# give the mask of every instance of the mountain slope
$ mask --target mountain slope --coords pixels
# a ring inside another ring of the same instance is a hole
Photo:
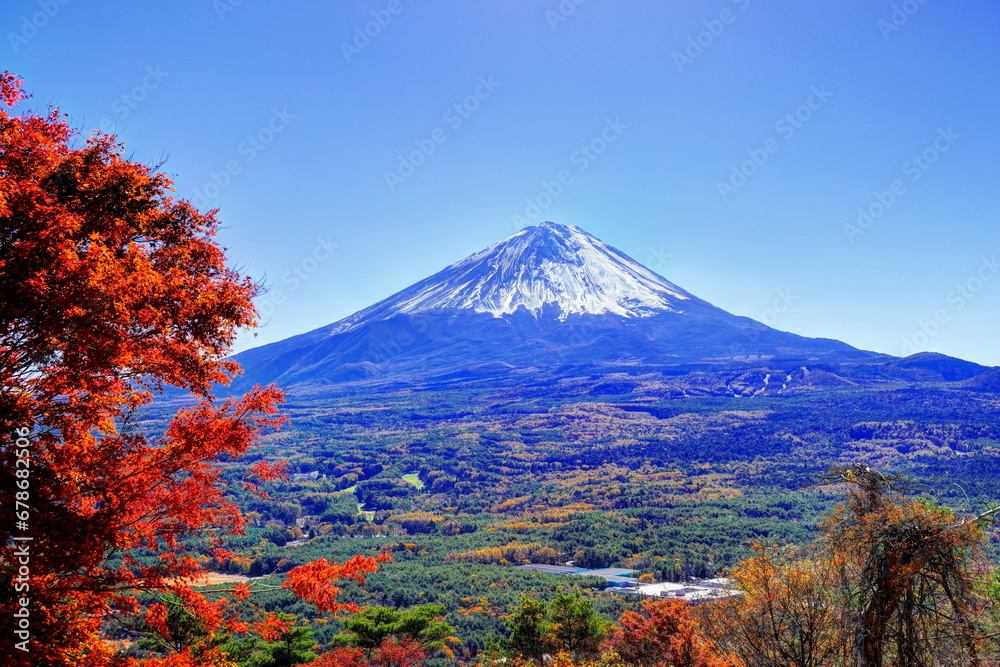
[[[365,323],[401,315],[446,310],[467,310],[499,317],[523,310],[536,316],[554,316],[561,321],[574,314],[611,314],[623,317],[645,317],[658,313],[712,309],[712,306],[651,271],[626,255],[577,227],[546,222],[526,228],[509,238],[472,255],[378,303],[336,323],[329,330],[330,334],[342,333]]]
[[[468,257],[364,310],[319,329],[242,353],[235,358],[246,370],[238,385],[275,381],[287,385],[310,381],[335,382],[376,378],[410,380],[471,369],[527,369],[552,374],[693,363],[737,364],[760,358],[782,358],[788,363],[829,363],[875,357],[839,341],[807,338],[776,330],[748,318],[735,316],[695,296],[577,227],[548,222],[529,228]]]

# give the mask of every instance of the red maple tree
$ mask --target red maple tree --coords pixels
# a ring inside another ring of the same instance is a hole
[[[41,114],[16,109],[26,97],[17,76],[0,73],[0,459],[4,473],[0,475],[0,540],[6,547],[0,557],[0,615],[15,626],[0,632],[0,652],[11,665],[113,665],[114,647],[101,639],[101,629],[108,617],[139,612],[138,593],[172,590],[212,623],[226,624],[224,604],[209,602],[184,585],[199,575],[199,562],[183,549],[182,537],[240,531],[239,509],[225,499],[218,460],[241,458],[261,430],[278,426],[281,394],[275,387],[257,387],[241,398],[215,404],[212,387],[226,383],[239,368],[225,357],[239,329],[254,325],[257,314],[251,302],[259,287],[227,265],[224,250],[214,240],[218,219],[171,195],[172,181],[154,168],[126,160],[115,138],[99,133],[81,143],[58,109]],[[288,588],[331,609],[339,608],[326,577],[362,576],[375,568],[375,558],[335,567],[322,562],[292,574]],[[167,384],[189,390],[201,403],[178,413],[161,439],[151,440],[134,426],[139,413]],[[128,554],[137,547],[151,550],[159,556],[155,564],[140,563]],[[148,621],[154,626],[163,610],[153,605]],[[161,664],[188,664],[180,653]],[[265,479],[276,472],[266,465],[256,471]],[[209,654],[198,664],[213,664]]]
[[[641,667],[731,667],[736,663],[714,654],[712,641],[701,634],[687,602],[675,599],[650,599],[643,602],[639,612],[625,611],[619,621],[621,627],[615,628],[605,648],[612,651],[626,664]]]
[[[411,638],[402,639],[390,637],[382,641],[380,645],[369,651],[356,647],[338,647],[322,655],[310,664],[314,667],[418,667],[427,656],[426,650],[419,642]]]

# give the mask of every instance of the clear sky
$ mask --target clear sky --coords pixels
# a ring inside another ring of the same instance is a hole
[[[0,7],[0,67],[23,75],[35,109],[57,104],[84,133],[100,127],[117,132],[132,157],[175,175],[178,194],[221,212],[222,240],[235,264],[273,290],[259,303],[267,317],[256,338],[242,336],[239,349],[273,341],[336,321],[527,225],[546,220],[578,225],[703,298],[728,310],[798,334],[837,338],[859,347],[898,355],[924,349],[1000,366],[1000,91],[1000,4],[986,0],[701,1],[479,0],[475,2],[192,0],[159,3],[118,0],[4,0]]]

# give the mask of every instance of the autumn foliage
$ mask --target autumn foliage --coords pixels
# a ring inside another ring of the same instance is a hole
[[[328,562],[323,558],[291,570],[282,587],[290,591],[300,598],[315,605],[319,610],[337,614],[345,611],[358,612],[358,607],[351,603],[341,603],[336,600],[340,590],[333,582],[351,579],[363,584],[367,575],[375,572],[379,563],[392,560],[386,552],[376,557],[355,556],[342,564]]]
[[[608,624],[601,622],[597,628],[589,622],[586,614],[554,614],[546,603],[524,597],[519,608],[507,621],[512,630],[509,645],[510,655],[486,656],[481,663],[487,667],[510,665],[514,667],[536,667],[541,664],[550,667],[742,667],[738,660],[721,656],[716,650],[714,643],[700,628],[701,621],[687,602],[675,599],[648,599],[642,602],[639,611],[625,611],[602,643]],[[572,643],[566,641],[566,624],[576,627],[573,633],[587,641]],[[580,597],[562,593],[563,606],[579,606]]]
[[[703,624],[712,630],[718,646],[745,664],[767,664],[800,666],[849,665],[850,650],[844,635],[846,610],[834,600],[837,578],[836,566],[807,549],[781,548],[755,545],[755,554],[730,572],[739,581],[740,595],[699,609]]]
[[[30,641],[17,648],[18,637],[7,630],[0,634],[0,652],[8,665],[113,665],[114,648],[101,637],[102,628],[110,618],[143,617],[149,630],[166,632],[167,607],[162,602],[143,608],[139,594],[171,595],[193,612],[207,637],[229,628],[228,600],[210,601],[188,587],[201,575],[200,561],[183,548],[185,536],[215,537],[242,530],[242,515],[224,495],[218,460],[242,458],[260,431],[278,426],[279,390],[258,387],[242,398],[215,403],[212,391],[239,370],[225,357],[239,329],[255,324],[256,314],[251,301],[259,288],[227,265],[223,249],[213,240],[218,224],[213,212],[201,213],[186,201],[174,198],[170,179],[155,169],[127,160],[115,138],[98,133],[81,143],[59,111],[14,113],[25,98],[19,78],[0,73],[0,433],[0,457],[6,474],[0,476],[0,503],[5,509],[0,544],[19,537],[29,552],[18,565],[5,549],[0,587],[0,614],[7,620],[28,600]],[[339,578],[361,579],[376,568],[375,558],[360,557],[342,565],[320,562],[291,571],[286,588],[329,611],[341,611],[332,582]],[[142,410],[167,384],[189,390],[201,403],[179,412],[160,439],[151,440],[135,426]],[[150,665],[225,664],[219,652],[178,646],[175,654]],[[259,478],[273,478],[279,471],[266,464],[255,471]],[[159,557],[139,562],[131,553],[140,547]],[[256,630],[268,633],[267,621]]]
[[[905,496],[905,481],[858,464],[834,470],[827,480],[844,486],[847,498],[823,524],[820,539],[803,549],[757,548],[757,554],[733,570],[743,595],[706,607],[702,615],[721,649],[748,665],[765,664],[813,667],[848,665],[859,667],[915,667],[925,665],[995,665],[996,649],[988,588],[990,568],[983,565],[980,549],[985,537],[984,526],[997,510],[962,515],[925,499]]]
[[[375,648],[367,651],[359,647],[338,647],[322,655],[316,660],[309,663],[313,667],[415,667],[421,664],[428,654],[421,643],[411,638],[387,638]]]
[[[737,662],[719,657],[714,653],[714,643],[703,635],[687,601],[673,599],[651,599],[643,602],[640,612],[626,611],[619,620],[620,627],[616,628],[605,648],[613,653],[625,664],[640,667],[735,667]]]

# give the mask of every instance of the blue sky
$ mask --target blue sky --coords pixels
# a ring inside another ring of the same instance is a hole
[[[836,338],[862,348],[897,354],[930,350],[1000,366],[1000,186],[1000,91],[1000,6],[990,1],[850,0],[834,3],[749,0],[609,2],[605,0],[483,0],[445,3],[189,0],[167,3],[65,0],[6,0],[0,7],[0,67],[23,75],[35,108],[58,105],[84,133],[100,127],[117,132],[132,157],[175,175],[178,194],[220,211],[222,241],[236,265],[272,288],[260,304],[268,321],[238,349],[277,340],[338,320],[527,225],[546,220],[578,225],[715,305],[795,333]]]

